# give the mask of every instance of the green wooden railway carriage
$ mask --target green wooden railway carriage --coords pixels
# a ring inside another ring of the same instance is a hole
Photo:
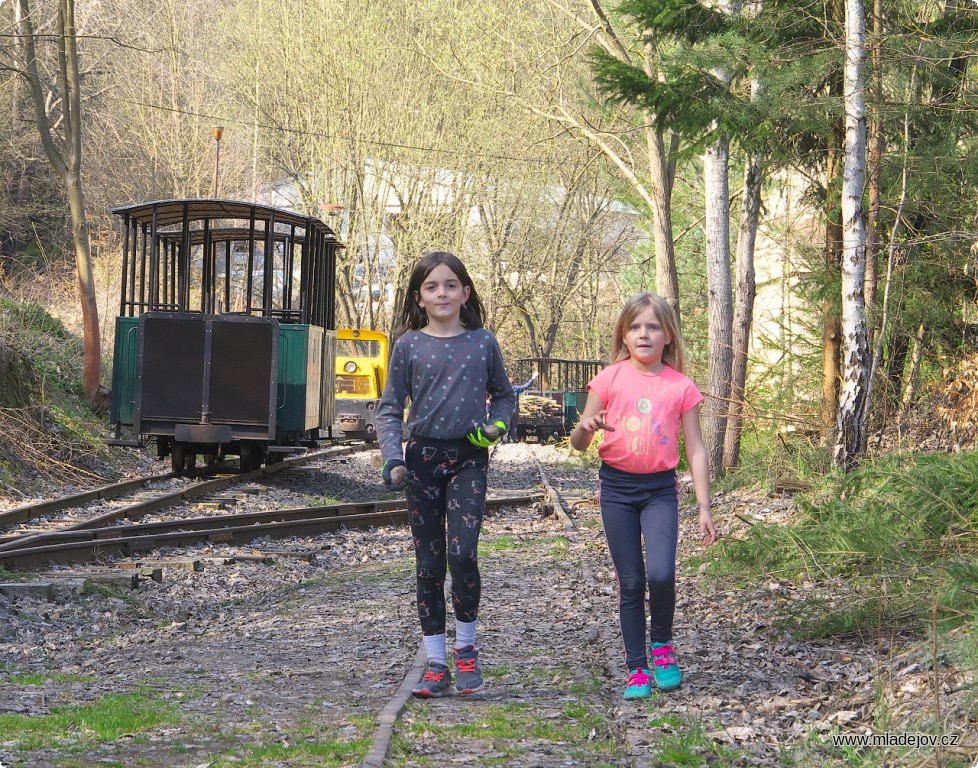
[[[518,409],[514,439],[525,440],[534,438],[541,442],[557,440],[570,434],[580,417],[587,399],[587,383],[605,367],[606,363],[600,360],[572,359],[547,357],[517,359],[514,370],[518,382],[527,380],[534,375],[534,386],[518,399]],[[541,408],[539,400],[546,400],[551,407]]]
[[[122,222],[123,253],[119,313],[116,319],[111,409],[117,444],[155,440],[159,457],[171,456],[174,472],[183,473],[194,467],[198,455],[208,462],[237,454],[245,471],[258,468],[270,452],[299,450],[328,433],[334,419],[335,304],[336,251],[342,247],[334,231],[319,219],[268,206],[224,200],[193,199],[156,201],[112,209]],[[128,427],[133,439],[121,437]]]

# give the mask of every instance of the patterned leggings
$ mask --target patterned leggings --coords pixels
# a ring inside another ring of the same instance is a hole
[[[484,512],[487,479],[488,451],[471,445],[467,440],[446,441],[412,436],[406,444],[405,459],[410,479],[407,491],[407,503],[416,556],[417,606],[423,635],[442,634],[446,628],[446,611],[444,585],[447,570],[452,574],[452,600],[456,619],[467,623],[476,620],[481,596],[481,582],[478,564],[477,546]]]

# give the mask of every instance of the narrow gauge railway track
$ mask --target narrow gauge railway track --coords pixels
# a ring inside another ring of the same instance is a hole
[[[341,528],[357,528],[407,523],[407,512],[402,501],[382,501],[276,510],[230,515],[198,517],[159,522],[80,529],[76,526],[54,532],[29,536],[0,543],[0,565],[11,570],[32,570],[55,564],[91,562],[112,555],[133,555],[160,547],[184,547],[203,542],[244,544],[261,537],[277,538],[314,536]],[[536,503],[543,498],[542,494],[488,500],[488,508]]]
[[[177,476],[172,472],[133,478],[77,493],[14,508],[0,512],[0,529],[37,519],[63,510],[82,506],[94,501],[115,499],[132,492],[138,492],[150,483],[167,481]]]
[[[292,457],[252,472],[218,476],[196,482],[188,487],[154,493],[146,491],[148,483],[173,479],[174,474],[170,473],[127,480],[87,491],[0,512],[0,527],[38,520],[54,513],[76,508],[97,500],[117,499],[132,492],[143,497],[130,504],[113,509],[49,531],[33,531],[25,533],[10,533],[0,536],[0,554],[53,544],[70,540],[74,531],[90,538],[92,530],[103,529],[103,535],[118,537],[108,531],[116,531],[123,527],[116,524],[123,520],[136,520],[150,514],[230,487],[284,471],[317,460],[342,456],[362,448],[359,446],[340,446]],[[65,561],[55,560],[51,562],[77,562],[73,558]]]
[[[399,722],[412,698],[412,691],[424,669],[426,655],[423,643],[418,646],[410,667],[394,694],[379,713],[369,749],[358,768],[384,768],[387,762],[394,734],[399,728]],[[567,535],[572,535],[576,528],[575,522],[569,515],[566,501],[551,481],[544,466],[532,451],[528,450],[531,465],[535,468],[543,491],[532,496],[497,499],[487,499],[486,509],[530,505],[535,506],[540,516],[555,519]],[[420,751],[428,762],[435,765],[447,765],[458,761],[458,753],[450,752],[438,754],[443,745],[425,744]],[[436,729],[443,726],[450,728],[455,725],[454,718],[464,723],[468,718],[466,714],[455,714],[443,723],[438,715],[431,717]],[[401,731],[404,742],[410,740],[411,727],[402,727]],[[559,766],[572,764],[559,757]],[[482,699],[485,695],[475,695],[474,700]],[[538,765],[542,768],[548,764],[542,761]],[[549,754],[553,749],[544,749]]]

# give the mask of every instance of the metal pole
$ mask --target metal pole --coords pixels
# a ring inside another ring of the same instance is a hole
[[[218,198],[219,186],[220,145],[221,140],[224,128],[223,126],[216,126],[211,130],[216,144],[215,166],[214,179],[214,190],[213,195],[215,199]]]

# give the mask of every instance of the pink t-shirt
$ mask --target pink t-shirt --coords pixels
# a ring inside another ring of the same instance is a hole
[[[589,382],[588,389],[603,402],[606,412],[605,423],[615,428],[614,432],[604,431],[604,443],[599,447],[599,455],[603,462],[623,471],[642,474],[672,470],[679,464],[678,439],[681,416],[704,400],[703,395],[689,378],[667,365],[657,374],[640,372],[627,359],[604,368]]]

